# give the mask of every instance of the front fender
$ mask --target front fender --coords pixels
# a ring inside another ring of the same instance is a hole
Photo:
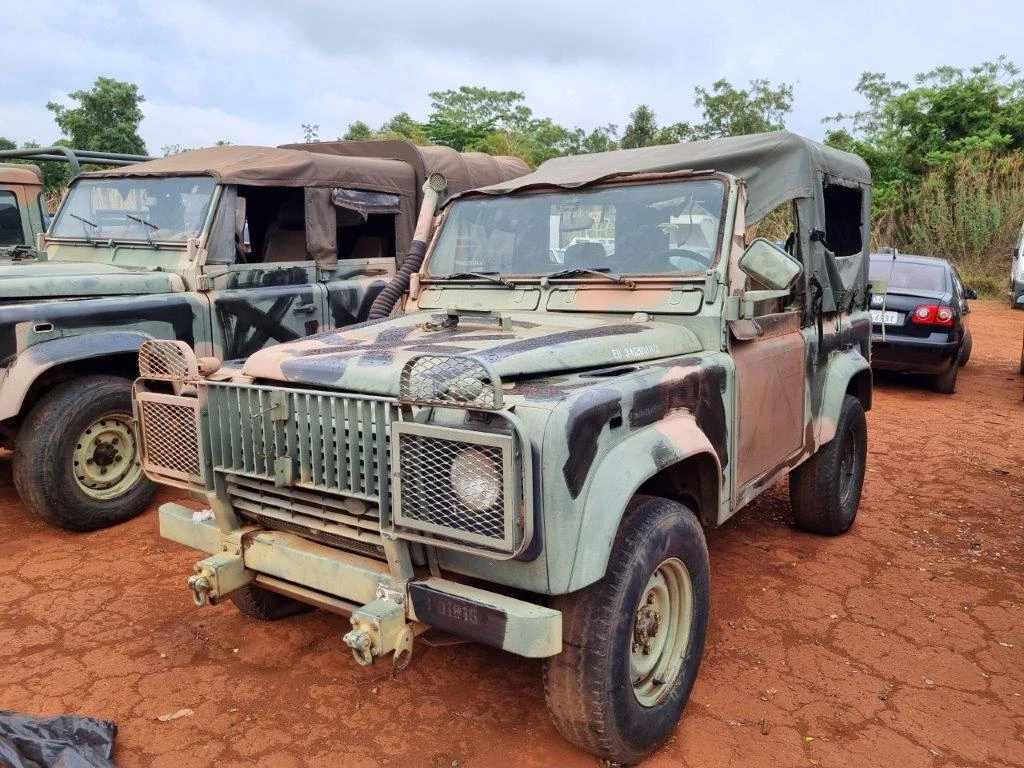
[[[867,376],[867,384],[861,397],[862,401],[866,395],[867,400],[864,404],[865,411],[871,408],[871,372],[869,362],[855,349],[848,349],[834,354],[829,359],[817,422],[817,445],[821,446],[830,441],[835,435],[836,427],[843,402],[851,383],[859,377]]]
[[[581,516],[580,537],[566,592],[572,592],[595,582],[604,575],[614,541],[627,505],[643,484],[664,470],[687,459],[706,455],[714,462],[716,482],[722,478],[720,463],[711,443],[690,413],[682,413],[658,422],[631,435],[609,450],[593,470],[593,478],[587,491]],[[704,510],[704,515],[716,518],[719,510]]]
[[[61,337],[36,343],[19,353],[8,368],[6,377],[0,380],[0,421],[10,418],[18,414],[33,383],[47,370],[66,363],[118,354],[137,353],[143,342],[153,337],[141,332],[112,332],[92,332],[78,335]]]

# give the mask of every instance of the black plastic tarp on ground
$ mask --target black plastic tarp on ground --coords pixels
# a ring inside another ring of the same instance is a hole
[[[36,717],[0,710],[0,766],[7,768],[116,768],[111,759],[117,727],[114,722],[73,715],[65,715],[46,718]]]

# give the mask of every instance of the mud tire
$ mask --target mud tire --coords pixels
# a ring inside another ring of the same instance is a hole
[[[106,500],[93,499],[83,491],[75,477],[72,459],[78,439],[90,424],[108,414],[132,412],[131,381],[118,376],[94,375],[68,381],[47,392],[28,414],[19,431],[13,459],[13,479],[20,498],[33,513],[46,523],[71,531],[90,531],[111,526],[135,517],[145,510],[157,487],[143,475],[121,496]]]
[[[696,678],[706,638],[710,598],[710,577],[707,548],[702,530],[695,514],[681,504],[655,497],[637,496],[630,504],[618,531],[604,578],[586,588],[554,599],[552,604],[563,613],[563,651],[544,662],[544,685],[548,709],[558,730],[573,744],[609,762],[630,765],[639,762],[671,734],[678,722]],[[640,704],[631,675],[631,656],[638,605],[654,573],[670,558],[683,562],[691,585],[692,607],[682,664],[661,700],[649,707]]]
[[[239,611],[251,618],[261,621],[277,621],[301,613],[313,610],[313,606],[252,584],[247,584],[229,595],[230,599]]]
[[[790,500],[797,528],[808,532],[823,535],[838,535],[848,530],[853,524],[857,514],[863,486],[867,448],[867,428],[865,415],[861,404],[857,398],[846,394],[839,416],[835,436],[814,455],[791,472],[789,482]]]

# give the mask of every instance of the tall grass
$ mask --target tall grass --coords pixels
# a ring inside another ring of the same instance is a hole
[[[955,263],[967,283],[981,293],[992,295],[1004,295],[1008,282],[1012,248],[1024,218],[1024,154],[1000,156],[980,151],[961,156],[928,173],[917,188],[908,190],[886,209],[874,211],[873,240],[879,244],[892,245],[908,252],[946,257]]]

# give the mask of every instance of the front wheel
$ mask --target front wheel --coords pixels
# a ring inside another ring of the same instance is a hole
[[[96,374],[66,382],[47,393],[32,409],[19,430],[13,462],[14,482],[21,499],[43,521],[67,530],[88,531],[106,527],[130,519],[143,511],[157,489],[143,474],[138,442],[132,419],[131,381],[120,377]]]
[[[579,747],[612,763],[635,764],[667,738],[676,726],[694,683],[705,644],[710,600],[710,576],[706,543],[696,515],[679,503],[640,495],[631,502],[615,540],[605,576],[593,585],[553,601],[563,616],[563,651],[545,662],[544,678],[547,706],[559,731]]]
[[[849,529],[855,520],[862,492],[867,450],[867,428],[865,415],[859,399],[846,394],[842,405],[834,437],[815,454],[791,472],[789,484],[791,504],[797,527],[808,532],[826,535],[838,535]]]

